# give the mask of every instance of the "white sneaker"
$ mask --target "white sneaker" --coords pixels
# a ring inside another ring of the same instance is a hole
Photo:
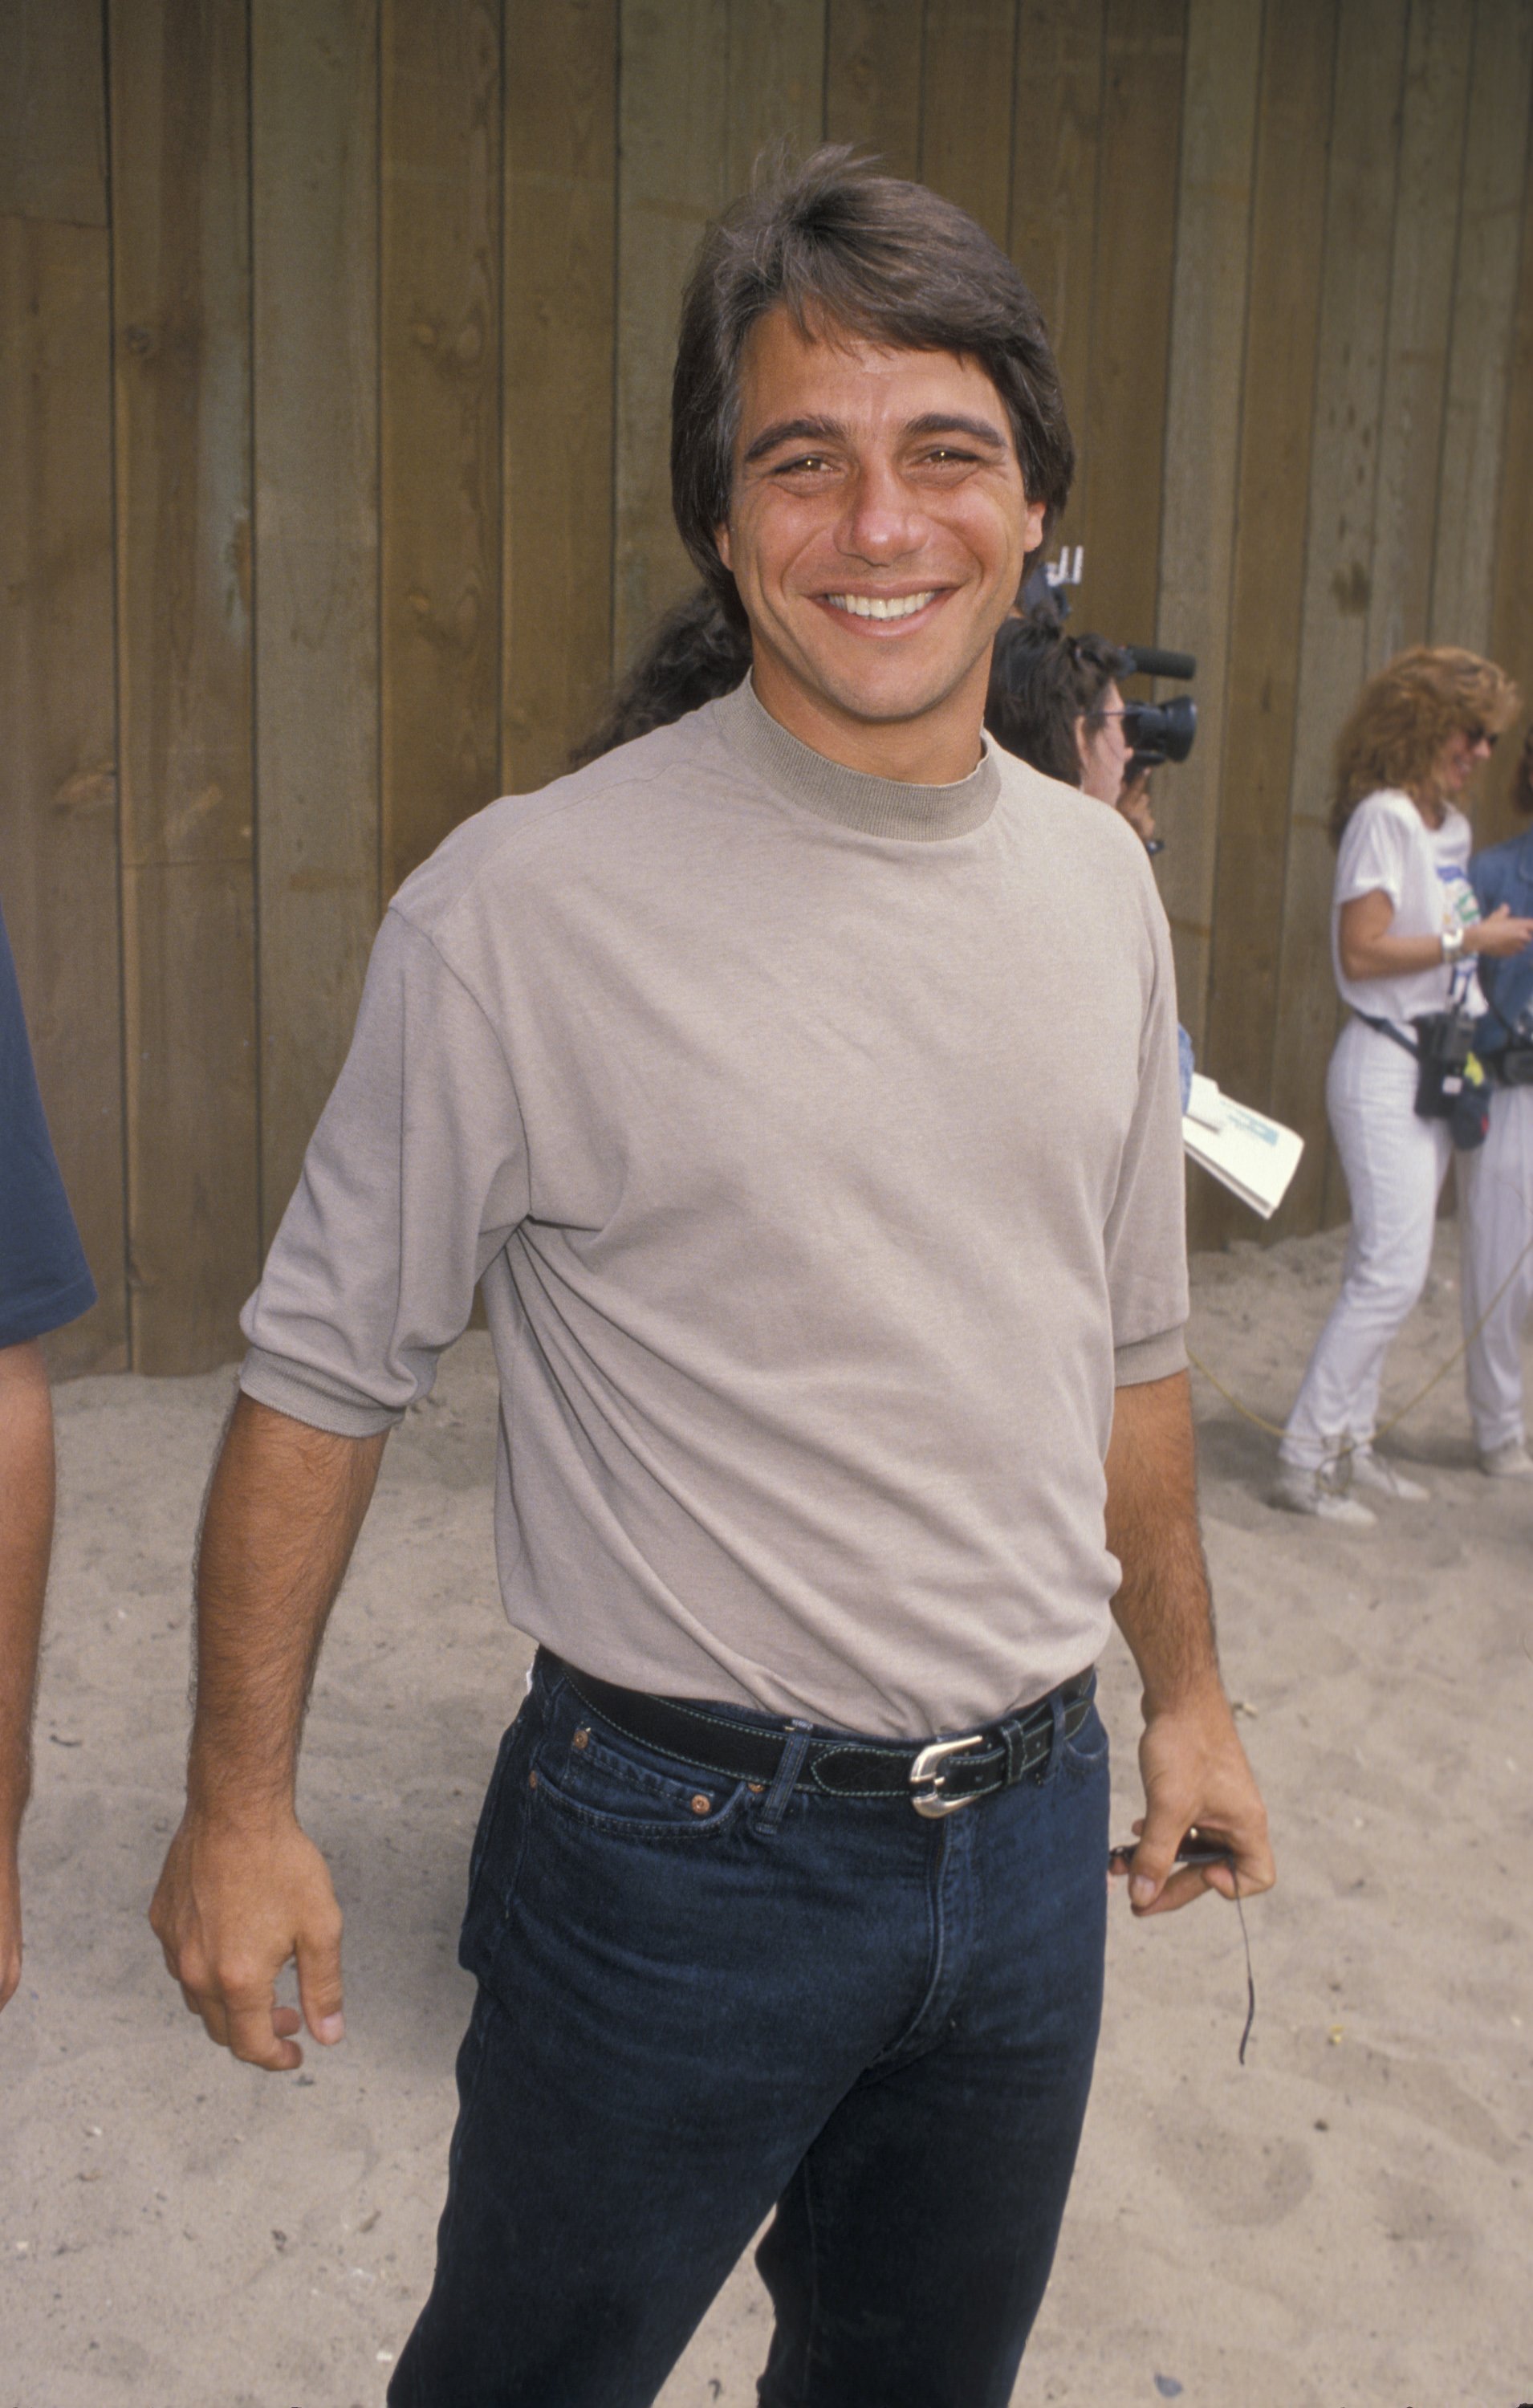
[[[1350,1486],[1354,1489],[1365,1489],[1396,1501],[1408,1502],[1427,1501],[1430,1496],[1429,1488],[1405,1475],[1393,1462],[1379,1456],[1370,1449],[1358,1449],[1352,1455]]]
[[[1523,1440],[1512,1439],[1492,1449],[1482,1451],[1480,1457],[1480,1468],[1488,1476],[1499,1478],[1517,1478],[1533,1477],[1533,1457]]]
[[[1367,1507],[1327,1486],[1318,1471],[1282,1464],[1272,1493],[1272,1502],[1284,1510],[1306,1514],[1335,1524],[1358,1529],[1376,1526],[1377,1516]]]

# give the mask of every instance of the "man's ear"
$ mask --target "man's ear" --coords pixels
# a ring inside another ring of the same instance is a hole
[[[733,566],[731,557],[729,526],[726,520],[712,529],[713,538],[718,554],[724,567],[732,572]]]
[[[1030,564],[1031,556],[1043,542],[1047,514],[1046,507],[1042,500],[1024,500],[1024,531],[1023,550]]]

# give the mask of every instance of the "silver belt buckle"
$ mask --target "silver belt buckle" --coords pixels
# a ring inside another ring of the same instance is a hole
[[[913,1791],[921,1783],[932,1783],[935,1794],[913,1796],[910,1801],[917,1814],[933,1819],[947,1815],[977,1800],[974,1795],[948,1799],[940,1795],[944,1779],[939,1761],[956,1753],[981,1745],[983,1734],[974,1734],[967,1737],[932,1742],[920,1750],[910,1768],[909,1782]]]

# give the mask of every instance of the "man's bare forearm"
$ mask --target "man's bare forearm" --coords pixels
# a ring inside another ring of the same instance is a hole
[[[1147,1713],[1219,1679],[1210,1584],[1198,1527],[1196,1480],[1196,1453],[1188,1375],[1182,1373],[1117,1390],[1112,1432],[1107,1460],[1106,1538],[1123,1570],[1112,1611],[1141,1672]]]
[[[310,1427],[241,1396],[235,1407],[209,1489],[198,1560],[195,1713],[188,1780],[190,1810],[223,1819],[260,1818],[291,1810],[302,1722],[323,1629],[372,1495],[385,1438],[348,1439]]]
[[[0,1349],[0,1848],[12,1848],[30,1791],[32,1719],[54,1513],[54,1459],[51,1407],[47,1373],[39,1346],[28,1342]]]
[[[1107,1537],[1122,1569],[1113,1612],[1142,1677],[1145,1727],[1139,1748],[1146,1805],[1129,1885],[1136,1913],[1152,1914],[1179,1908],[1209,1886],[1245,1896],[1270,1886],[1274,1874],[1265,1813],[1220,1680],[1208,1574],[1198,1530],[1194,1433],[1187,1374],[1118,1389],[1107,1468]],[[1210,1869],[1173,1866],[1182,1836],[1195,1824],[1227,1843],[1229,1861]]]

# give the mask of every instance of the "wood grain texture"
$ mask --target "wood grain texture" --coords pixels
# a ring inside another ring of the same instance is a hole
[[[729,197],[748,190],[757,159],[766,150],[785,142],[795,157],[803,157],[824,138],[825,93],[826,0],[730,0],[729,9],[724,182]]]
[[[246,11],[225,0],[112,0],[109,57],[113,202],[117,606],[122,789],[131,1348],[136,1369],[187,1372],[238,1352],[237,1309],[254,1283],[259,1254],[251,786],[250,313]]]
[[[681,291],[702,232],[728,197],[725,179],[730,0],[623,0],[619,152],[618,391],[616,422],[613,666],[621,674],[662,610],[696,580],[671,516],[668,463],[669,394]]]
[[[1533,75],[1533,8],[1528,0],[1477,0],[1453,309],[1430,608],[1430,638],[1483,652],[1489,644],[1493,611],[1493,581],[1507,370],[1512,334],[1529,134],[1530,79]]]
[[[127,1362],[112,573],[109,260],[104,229],[0,216],[0,552],[6,563],[0,603],[0,889],[55,1149],[99,1294],[95,1308],[48,1342],[51,1364],[61,1373],[122,1369]]]
[[[503,696],[501,785],[527,792],[561,773],[573,746],[596,718],[610,664],[616,218],[617,0],[507,0],[506,50],[516,69],[506,78],[504,374]],[[550,458],[566,462],[569,473],[550,477]]]
[[[1483,841],[1497,841],[1526,824],[1512,810],[1508,799],[1523,730],[1533,710],[1533,163],[1531,159],[1525,176],[1517,296],[1509,351],[1502,454],[1501,505],[1497,514],[1490,652],[1517,679],[1523,694],[1523,718],[1498,749],[1475,823]]]
[[[1010,168],[1017,26],[1016,0],[926,0],[923,57],[923,100],[920,163],[921,179],[970,212],[1004,248],[1010,236]]]
[[[1100,181],[1094,278],[1090,384],[1076,437],[1091,460],[1081,522],[1086,554],[1077,624],[1122,641],[1153,641],[1157,596],[1162,480],[1185,30],[1185,0],[1108,0]]]
[[[1315,369],[1338,0],[1268,0],[1265,13],[1251,249],[1217,853],[1211,910],[1212,940],[1203,1065],[1226,1092],[1264,1109],[1270,1106],[1305,556],[1306,498],[1311,481]],[[1252,1215],[1201,1178],[1190,1194],[1194,1242],[1254,1234]]]
[[[382,0],[380,141],[380,773],[384,900],[461,820],[492,800],[499,787],[501,682],[501,25],[498,0]]]
[[[1272,1096],[1274,1111],[1306,1139],[1306,1154],[1276,1227],[1313,1227],[1324,1207],[1327,1143],[1323,1086],[1339,1010],[1329,960],[1329,915],[1335,857],[1325,831],[1334,739],[1366,676],[1378,452],[1406,29],[1406,0],[1349,0],[1340,14],[1326,212],[1294,764],[1291,781]]]
[[[1218,811],[1221,794],[1239,478],[1242,380],[1263,12],[1260,0],[1191,0],[1188,14],[1165,453],[1157,628],[1161,642],[1192,652],[1197,660],[1198,739],[1188,762],[1162,779],[1163,813],[1176,835],[1159,864],[1159,883],[1172,926],[1180,1014],[1199,1048],[1205,1039]]]
[[[255,538],[259,604],[255,621],[263,1245],[270,1242],[349,1041],[379,910],[377,328],[377,0],[252,0],[251,59]]]
[[[0,214],[96,226],[107,224],[103,0],[7,0],[0,9]]]
[[[1366,656],[1370,674],[1407,644],[1425,640],[1428,623],[1438,482],[1448,364],[1448,345],[1462,181],[1470,51],[1462,0],[1415,0],[1409,26],[1395,220]]]
[[[1083,434],[1089,385],[1105,44],[1105,0],[1021,0],[1012,145],[1010,251],[1027,280],[1044,312],[1061,375],[1067,412],[1078,439]],[[1092,463],[1082,451],[1078,462],[1074,491],[1051,542],[1080,540]]]
[[[923,32],[923,0],[828,0],[826,55],[826,130],[829,140],[852,144],[877,156],[890,174],[912,178],[919,173],[921,150]]]

